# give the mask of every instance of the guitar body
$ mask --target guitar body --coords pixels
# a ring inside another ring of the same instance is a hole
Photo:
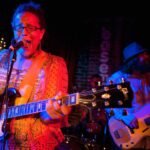
[[[0,111],[1,109],[0,114],[0,140],[3,140],[4,138],[4,132],[6,129],[6,136],[8,136],[9,130],[9,123],[10,119],[9,118],[6,120],[5,119],[6,106],[5,105],[1,103],[0,106]],[[14,104],[14,100],[17,98],[15,97],[20,97],[20,93],[14,88],[9,88],[8,91],[8,107],[13,106]],[[4,96],[4,94],[0,95],[0,101],[3,102]],[[4,128],[4,123],[6,123],[5,126]],[[6,122],[4,121],[8,121]]]
[[[109,127],[110,133],[114,141],[117,146],[123,149],[128,149],[133,148],[136,144],[142,140],[142,138],[147,137],[145,136],[150,136],[150,115],[145,115],[147,116],[144,116],[140,118],[138,118],[139,128],[137,129],[135,129],[131,131],[130,128],[121,121],[116,119],[112,117],[111,119],[110,117],[109,123]]]
[[[0,140],[3,140],[4,138],[4,132],[6,128],[6,135],[8,135],[9,129],[9,121],[11,120],[7,119],[7,121],[5,125],[5,129],[4,126],[5,119],[1,116],[0,119]],[[1,106],[1,109],[4,113],[3,109],[4,110],[3,106]]]

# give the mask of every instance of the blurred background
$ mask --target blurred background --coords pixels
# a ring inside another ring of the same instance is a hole
[[[149,26],[148,4],[133,4],[126,2],[116,3],[99,1],[99,3],[93,2],[81,2],[69,1],[71,2],[63,1],[59,2],[59,1],[52,2],[48,0],[32,0],[42,4],[45,10],[45,14],[47,21],[47,31],[46,40],[43,46],[45,50],[54,54],[61,56],[66,60],[68,68],[69,74],[69,92],[73,92],[77,90],[81,90],[89,88],[89,79],[91,75],[95,74],[99,74],[102,78],[104,83],[110,74],[117,70],[122,63],[123,60],[122,55],[122,51],[125,46],[129,43],[133,41],[137,41],[145,47],[150,49],[149,39],[149,35],[150,31]],[[17,5],[28,0],[0,0],[0,29],[1,47],[9,47],[13,34],[12,34],[10,22],[11,22],[11,17]]]

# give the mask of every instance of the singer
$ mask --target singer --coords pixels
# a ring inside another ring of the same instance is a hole
[[[9,49],[5,49],[0,52],[0,94],[4,93],[6,86],[6,82],[8,71],[9,73],[10,64],[14,50],[16,50],[16,60],[14,63],[11,74],[9,84],[9,88],[14,88],[20,93],[21,97],[16,97],[14,100],[14,106],[17,106],[12,111],[8,110],[8,117],[11,116],[12,117],[9,121],[9,125],[8,136],[6,137],[1,133],[1,145],[2,149],[8,150],[16,150],[20,149],[31,150],[50,150],[59,149],[61,142],[65,139],[60,129],[63,126],[67,126],[68,124],[67,117],[71,110],[71,107],[66,105],[65,104],[61,105],[56,101],[50,99],[47,103],[45,111],[42,111],[44,106],[37,103],[34,107],[26,104],[33,102],[41,101],[48,98],[61,99],[62,95],[67,94],[68,82],[68,74],[66,64],[64,59],[60,57],[44,51],[41,46],[41,42],[43,42],[43,38],[46,31],[46,22],[44,16],[44,12],[39,4],[32,2],[24,3],[19,5],[14,12],[11,23],[14,35],[14,38],[16,43],[11,45]],[[40,113],[33,114],[31,113],[36,111],[40,111]],[[30,112],[30,115],[25,115],[23,114]],[[9,96],[9,102],[13,100]],[[18,117],[16,116],[20,113],[21,115]],[[18,107],[22,104],[22,107]]]

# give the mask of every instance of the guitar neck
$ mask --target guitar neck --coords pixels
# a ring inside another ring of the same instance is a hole
[[[88,105],[88,104],[97,105],[96,103],[99,102],[99,107],[107,108],[118,107],[130,107],[131,105],[131,101],[133,97],[133,93],[131,89],[130,84],[129,82],[125,82],[123,83],[115,84],[111,85],[101,86],[99,90],[85,91],[84,91],[79,94],[80,93],[76,93],[70,94],[62,98],[60,99],[62,100],[57,100],[60,105],[64,104],[70,106],[79,104]],[[7,112],[7,117],[8,119],[11,118],[19,117],[27,115],[35,114],[41,112],[46,111],[46,106],[49,100],[54,100],[55,102],[55,99],[47,99],[41,101],[33,102],[25,104],[13,106],[8,107]],[[5,110],[1,112],[0,119],[5,119],[6,117],[6,110],[4,109]],[[96,98],[97,96],[97,100]]]
[[[45,100],[34,102],[29,103],[20,105],[14,106],[9,107],[7,111],[8,111],[8,115],[7,117],[8,119],[13,118],[20,117],[22,116],[34,114],[46,111],[46,106],[49,100],[55,100],[53,99],[47,99]],[[58,103],[62,105],[63,104],[65,104],[69,106],[76,105],[80,102],[78,102],[78,98],[79,94],[77,93],[73,93],[75,94],[71,94],[63,98],[61,99],[63,100],[58,100]],[[0,119],[5,119],[6,117],[6,113],[3,113],[0,117]]]

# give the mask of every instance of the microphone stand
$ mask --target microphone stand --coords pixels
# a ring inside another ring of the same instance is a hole
[[[15,48],[14,50],[10,52],[14,53],[12,55],[10,67],[10,69],[8,64],[8,71],[7,75],[6,84],[4,92],[3,107],[4,112],[4,116],[3,129],[2,127],[4,135],[3,142],[3,150],[5,150],[6,141],[7,135],[7,131],[8,117],[8,111],[9,97],[8,89],[9,87],[9,83],[13,67],[14,64],[16,60],[17,55],[16,54],[16,49]],[[10,56],[11,58],[11,55]]]

